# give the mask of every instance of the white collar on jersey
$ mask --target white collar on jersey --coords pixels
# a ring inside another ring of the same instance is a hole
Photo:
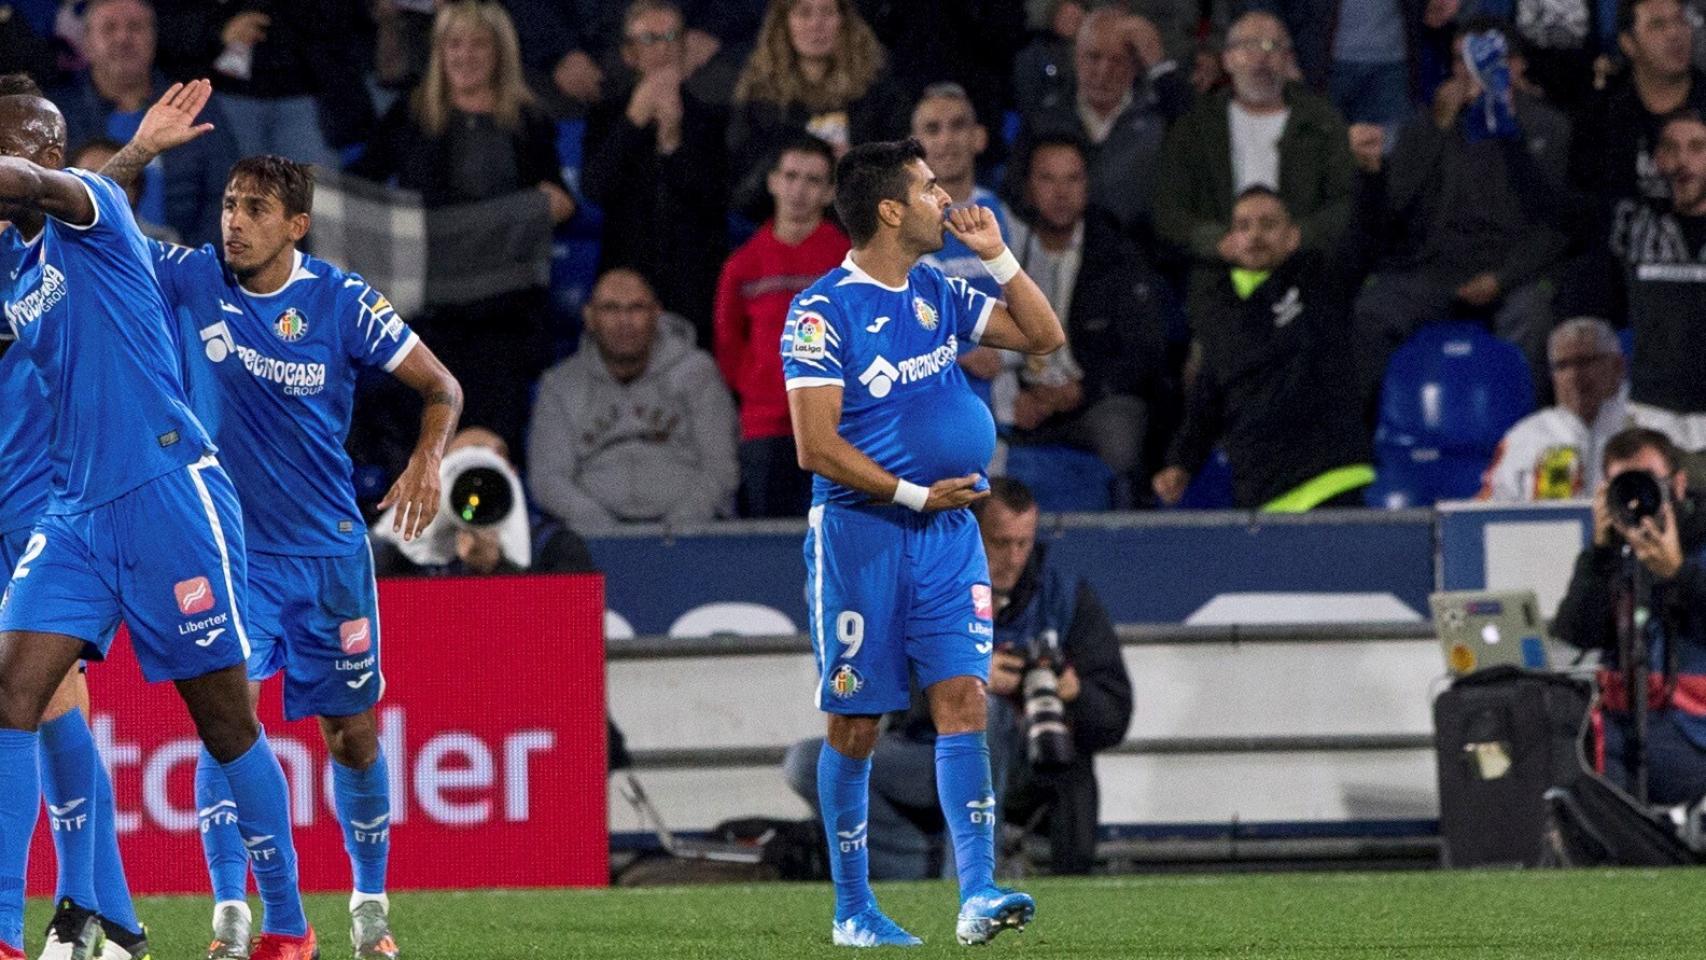
[[[837,286],[845,285],[851,283],[867,283],[891,292],[904,292],[908,289],[908,285],[897,286],[890,286],[882,283],[871,276],[855,264],[851,251],[845,256],[842,266],[850,274],[839,282]]]
[[[305,256],[300,249],[293,251],[293,266],[291,274],[284,285],[272,292],[263,294],[251,290],[239,283],[239,287],[246,296],[258,299],[265,299],[278,296],[299,280],[308,279],[315,279],[319,277],[304,266]]]

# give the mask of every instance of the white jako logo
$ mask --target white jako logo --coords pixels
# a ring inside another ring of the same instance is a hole
[[[880,399],[889,394],[900,372],[897,368],[883,357],[879,355],[859,377],[859,381],[867,387],[871,396]]]

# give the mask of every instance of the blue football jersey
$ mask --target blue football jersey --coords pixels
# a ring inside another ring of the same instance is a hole
[[[248,547],[255,552],[302,556],[345,556],[365,545],[365,528],[355,500],[351,462],[343,446],[350,427],[358,372],[365,365],[393,371],[418,341],[384,296],[358,277],[298,251],[290,279],[280,290],[262,296],[245,290],[210,244],[197,249],[154,243],[155,267],[164,294],[177,313],[192,406],[213,431],[243,508]]]
[[[850,256],[793,300],[780,344],[787,389],[833,385],[844,389],[839,431],[843,438],[895,476],[924,487],[942,479],[985,471],[995,447],[994,424],[987,406],[973,394],[956,359],[961,341],[979,341],[996,302],[961,279],[946,277],[931,265],[915,265],[902,288],[886,287],[857,267]],[[814,503],[858,504],[870,501],[868,494],[832,483],[814,476]]]
[[[0,534],[30,527],[45,508],[51,481],[51,467],[47,458],[51,413],[40,384],[22,350],[10,349],[15,345],[9,327],[0,327],[0,402]],[[0,234],[0,272],[9,276],[25,248],[15,229]]]
[[[102,505],[147,482],[191,464],[215,449],[209,437],[191,412],[182,385],[175,325],[155,279],[152,253],[134,221],[124,191],[107,177],[72,169],[88,191],[95,208],[95,222],[81,228],[49,218],[38,236],[25,243],[20,260],[8,270],[3,311],[16,342],[10,351],[27,357],[51,412],[48,448],[53,480],[45,514],[77,514]]]

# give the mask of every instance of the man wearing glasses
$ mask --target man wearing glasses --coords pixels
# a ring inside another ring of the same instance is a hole
[[[650,284],[637,272],[619,267],[604,274],[594,287],[585,312],[586,334],[582,349],[541,377],[528,440],[528,476],[536,505],[582,535],[604,534],[631,523],[663,523],[676,528],[730,514],[738,478],[735,411],[711,355],[693,347],[691,330],[681,317],[663,312]]]
[[[688,72],[683,13],[670,0],[635,0],[625,13],[621,54],[636,78],[632,89],[607,98],[588,115],[584,188],[588,197],[605,211],[601,268],[632,267],[649,276],[664,307],[692,321],[699,347],[712,344],[712,307],[720,264],[726,255],[726,112],[695,97],[683,84]]]
[[[1588,497],[1600,486],[1602,454],[1610,437],[1632,425],[1625,375],[1626,366],[1616,334],[1605,321],[1591,317],[1576,317],[1555,328],[1548,340],[1548,359],[1556,404],[1519,420],[1504,436],[1486,473],[1479,499],[1512,502]]]
[[[1232,81],[1230,90],[1205,97],[1170,130],[1163,148],[1154,205],[1155,228],[1162,239],[1189,253],[1194,266],[1191,284],[1193,308],[1230,261],[1222,243],[1228,235],[1234,198],[1253,185],[1264,185],[1277,192],[1301,229],[1304,249],[1332,250],[1348,218],[1355,170],[1346,126],[1332,103],[1297,83],[1290,37],[1280,20],[1268,13],[1252,12],[1237,19],[1229,29],[1222,60]]]

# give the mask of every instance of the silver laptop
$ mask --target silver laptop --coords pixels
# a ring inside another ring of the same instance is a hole
[[[1499,665],[1509,665],[1529,669],[1547,669],[1546,630],[1534,591],[1458,591],[1433,593],[1430,597],[1432,616],[1448,672],[1455,676],[1462,676]]]

